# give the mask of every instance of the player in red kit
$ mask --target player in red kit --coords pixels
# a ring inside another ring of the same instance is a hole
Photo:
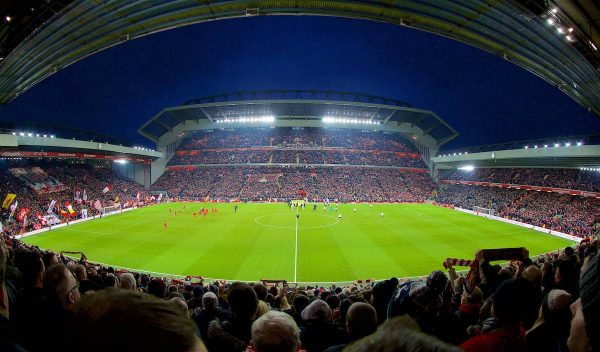
[[[164,229],[168,229],[168,225],[166,221],[167,220],[164,220],[163,227]]]

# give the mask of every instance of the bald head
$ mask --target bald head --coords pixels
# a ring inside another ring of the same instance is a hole
[[[542,279],[542,272],[538,267],[534,265],[529,265],[524,271],[522,275],[523,278],[532,284],[536,287],[541,287]]]
[[[346,329],[353,339],[358,339],[371,334],[377,329],[377,315],[374,307],[366,303],[359,302],[352,304],[348,310],[346,318]]]

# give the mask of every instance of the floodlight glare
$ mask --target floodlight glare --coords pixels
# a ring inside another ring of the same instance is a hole
[[[569,28],[568,31],[570,33],[572,33],[574,29],[573,28]]]
[[[549,146],[546,144],[544,144],[544,148],[547,148]]]
[[[577,142],[577,146],[582,146],[582,142]]]
[[[526,146],[525,145],[524,149],[528,149],[530,147]]]
[[[562,34],[564,32],[562,28],[560,27],[557,28],[558,33]]]
[[[114,162],[117,163],[122,164],[126,164],[129,162],[125,159],[115,159]]]
[[[571,145],[568,141],[566,144],[565,142],[565,147],[569,147]]]
[[[556,14],[558,12],[558,8],[554,8],[550,11],[554,14]]]
[[[559,143],[555,143],[554,146],[556,148],[560,147],[559,146]]]
[[[547,22],[549,25],[553,25],[554,24],[554,20],[552,18],[548,18],[547,21]]]
[[[472,165],[465,165],[467,166],[463,166],[458,168],[459,170],[468,171],[472,171],[474,170],[474,166]]]

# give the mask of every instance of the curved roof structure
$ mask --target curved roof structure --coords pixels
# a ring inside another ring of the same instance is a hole
[[[411,129],[418,133],[418,137],[428,136],[436,148],[459,136],[456,131],[432,111],[416,108],[407,103],[397,100],[355,93],[326,91],[292,90],[275,90],[271,91],[249,91],[218,95],[190,100],[183,105],[164,109],[138,129],[139,133],[153,141],[159,143],[160,138],[174,131],[176,127],[182,125],[189,129],[233,126],[239,119],[273,117],[275,126],[325,126],[328,122],[323,118],[339,119],[336,124],[340,127],[381,128],[403,128],[408,134]],[[191,122],[199,123],[192,127]]]
[[[540,3],[543,7],[534,9],[521,6],[515,1],[478,0],[460,1],[421,0],[417,1],[365,0],[343,1],[251,0],[187,0],[97,1],[75,0],[26,38],[0,62],[0,103],[6,103],[55,72],[97,52],[126,41],[167,29],[211,20],[259,15],[308,14],[355,18],[378,21],[407,26],[452,38],[505,58],[537,75],[558,88],[594,113],[600,114],[600,73],[598,69],[600,58],[586,28],[596,27],[595,22],[581,22],[578,28],[573,18],[560,16],[547,8],[544,1],[520,1],[526,4]],[[563,34],[557,33],[558,28],[563,32],[573,25],[577,30]],[[583,0],[561,1],[561,3],[579,2]]]

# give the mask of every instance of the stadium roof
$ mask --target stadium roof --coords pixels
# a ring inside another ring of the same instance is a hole
[[[250,91],[219,95],[190,100],[183,105],[167,108],[156,115],[139,129],[139,133],[155,142],[159,141],[160,137],[171,131],[177,126],[188,121],[197,121],[204,120],[208,122],[207,128],[226,127],[222,122],[248,117],[274,117],[280,126],[286,126],[285,122],[314,122],[325,125],[324,118],[339,118],[338,127],[358,126],[375,129],[381,125],[407,124],[420,130],[423,135],[430,136],[438,146],[458,137],[458,133],[437,115],[431,111],[415,108],[407,103],[397,100],[356,93],[325,91],[287,90],[276,90],[274,91]]]
[[[600,168],[600,145],[585,145],[578,142],[563,142],[569,139],[564,139],[560,142],[540,144],[531,143],[523,147],[521,143],[520,149],[502,149],[492,150],[484,148],[474,152],[443,152],[437,156],[430,159],[435,163],[435,169],[453,169],[470,166],[477,168],[525,167],[530,168]]]
[[[308,14],[367,19],[411,27],[455,39],[507,59],[544,79],[596,114],[600,114],[600,58],[598,36],[598,7],[592,0],[558,0],[551,6],[543,0],[489,1],[482,0],[458,1],[422,0],[418,1],[373,1],[367,0],[345,1],[340,0],[322,1],[260,0],[171,1],[163,0],[99,2],[75,0],[37,28],[0,61],[0,103],[7,103],[37,83],[61,69],[97,52],[131,39],[176,27],[212,20],[259,15]]]

